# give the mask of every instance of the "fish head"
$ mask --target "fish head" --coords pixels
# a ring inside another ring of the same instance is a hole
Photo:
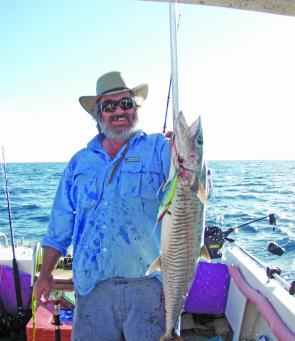
[[[180,112],[177,118],[174,123],[174,132],[172,144],[172,154],[174,165],[178,172],[180,179],[183,181],[191,183],[201,172],[203,163],[203,134],[201,122],[201,118],[199,116],[196,121],[189,127],[182,112]]]

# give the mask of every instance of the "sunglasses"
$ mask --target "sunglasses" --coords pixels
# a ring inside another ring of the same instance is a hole
[[[101,104],[100,102],[101,111],[104,112],[110,113],[115,111],[118,105],[122,110],[128,110],[134,108],[135,104],[135,102],[133,98],[131,97],[124,97],[119,100],[118,101],[109,99],[104,101]]]

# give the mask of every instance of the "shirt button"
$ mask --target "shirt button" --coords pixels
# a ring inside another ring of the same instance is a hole
[[[106,200],[104,203],[105,208],[106,207],[108,206],[108,202]]]
[[[107,229],[107,225],[104,224],[102,227],[104,228],[102,229]]]
[[[102,251],[105,252],[107,251],[107,248],[103,248]]]

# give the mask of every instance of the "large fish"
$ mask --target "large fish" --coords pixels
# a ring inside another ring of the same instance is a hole
[[[161,340],[169,340],[178,335],[177,330],[178,323],[184,304],[192,283],[200,254],[206,252],[203,245],[204,212],[207,201],[207,173],[206,164],[203,157],[203,134],[200,116],[189,128],[181,111],[174,122],[174,132],[172,140],[172,153],[169,177],[162,190],[165,191],[160,208],[158,220],[162,220],[161,241],[161,256],[150,266],[149,273],[155,271],[160,267],[162,274],[165,303],[166,323],[166,330]]]

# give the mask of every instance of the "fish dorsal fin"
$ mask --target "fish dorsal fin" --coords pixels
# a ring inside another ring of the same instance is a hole
[[[199,129],[201,125],[201,118],[200,116],[190,125],[189,130],[191,139],[193,136],[193,138],[199,133]]]
[[[199,179],[198,181],[198,185],[197,192],[197,196],[203,204],[203,205],[207,205],[208,201],[208,194],[206,190],[204,188],[201,182],[200,181]]]
[[[191,189],[195,192],[197,196],[203,204],[204,205],[206,206],[208,202],[208,195],[207,190],[204,189],[203,185],[198,177],[194,177],[190,185]]]
[[[161,256],[158,256],[152,263],[148,269],[146,273],[146,275],[149,275],[154,272],[161,271]]]

